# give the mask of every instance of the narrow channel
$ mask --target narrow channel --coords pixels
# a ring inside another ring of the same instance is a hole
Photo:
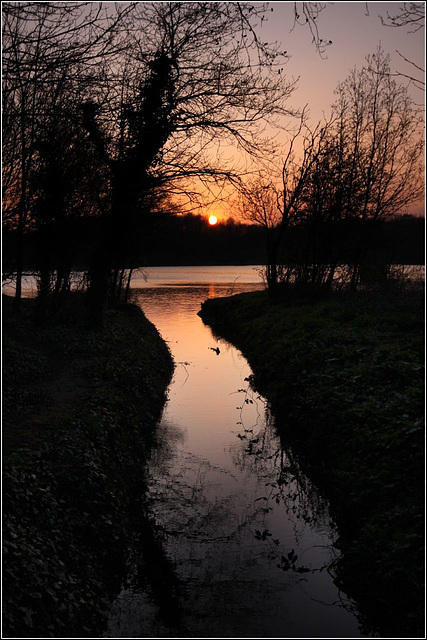
[[[150,582],[136,579],[135,567],[130,567],[129,576],[112,608],[106,637],[290,638],[303,637],[361,637],[354,605],[333,583],[334,565],[338,552],[334,545],[336,533],[325,503],[287,451],[283,451],[265,401],[249,388],[250,367],[242,354],[226,341],[217,338],[197,315],[202,300],[262,287],[254,281],[224,281],[225,276],[207,282],[193,283],[190,275],[187,282],[146,284],[143,289],[134,290],[134,298],[168,343],[176,365],[149,470],[147,504],[151,522],[161,543],[163,558],[156,581],[163,584],[163,603]]]

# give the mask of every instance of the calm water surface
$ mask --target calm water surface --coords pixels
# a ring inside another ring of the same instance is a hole
[[[232,267],[226,279],[225,268],[195,268],[185,277],[174,268],[169,284],[165,267],[155,282],[143,282],[144,288],[134,290],[135,299],[169,345],[176,365],[148,474],[148,509],[156,538],[161,544],[162,563],[158,563],[157,575],[142,581],[137,575],[138,549],[127,580],[111,611],[107,637],[187,637],[216,638],[361,637],[352,605],[333,584],[333,563],[338,554],[333,544],[336,535],[325,504],[288,454],[282,450],[264,400],[251,390],[246,379],[252,372],[240,352],[222,339],[217,339],[197,315],[202,300],[263,287],[257,274],[251,267]]]

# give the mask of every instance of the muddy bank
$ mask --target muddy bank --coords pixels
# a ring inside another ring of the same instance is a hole
[[[362,622],[367,632],[374,630],[383,636],[421,637],[423,632],[424,605],[423,594],[423,495],[424,491],[423,430],[424,401],[423,342],[424,325],[422,292],[393,289],[319,300],[272,298],[265,292],[238,295],[230,298],[208,300],[202,305],[201,316],[220,335],[241,349],[254,371],[253,384],[270,401],[281,436],[292,449],[307,472],[330,500],[332,512],[339,528],[341,557],[338,581],[343,589],[357,600],[364,615]]]
[[[174,367],[169,351],[156,330],[137,307],[128,305],[109,311],[105,330],[94,334],[84,329],[82,308],[77,300],[72,301],[61,318],[42,328],[33,328],[31,302],[27,301],[20,320],[11,315],[7,299],[4,305],[4,385],[3,568],[3,635],[11,637],[100,637],[103,628],[105,611],[124,574],[129,546],[144,490],[144,465],[149,453],[154,427],[164,405],[166,389]]]

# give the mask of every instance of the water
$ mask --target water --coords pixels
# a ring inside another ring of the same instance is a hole
[[[133,274],[131,284],[131,289],[179,286],[193,286],[197,284],[208,284],[213,286],[221,284],[225,286],[226,296],[236,292],[235,288],[241,285],[245,288],[249,284],[253,284],[255,289],[261,287],[261,278],[260,274],[263,269],[262,265],[247,265],[245,266],[190,266],[149,267],[136,269]],[[423,282],[425,278],[425,265],[392,265],[390,271],[392,277],[404,279],[411,282]],[[37,293],[37,276],[28,274],[23,276],[22,283],[22,297],[35,297]],[[15,282],[13,274],[3,280],[3,294],[13,296],[15,291]],[[76,271],[71,274],[71,289],[80,289],[84,281],[84,273]],[[336,275],[338,280],[343,276],[339,268]]]
[[[224,285],[223,295],[229,295],[229,291],[239,285],[243,285],[243,289],[249,284],[255,285],[253,289],[262,287],[260,274],[263,268],[262,265],[247,265],[245,266],[193,266],[149,267],[137,271],[133,276],[131,286],[134,288],[160,286],[189,285],[193,287],[198,284]]]
[[[135,545],[128,577],[112,608],[106,637],[172,637],[231,638],[360,637],[354,607],[333,583],[334,561],[339,553],[333,545],[336,534],[328,513],[328,507],[302,473],[290,454],[283,451],[264,400],[250,389],[247,379],[251,371],[242,354],[227,342],[214,336],[197,315],[202,300],[263,287],[252,267],[234,268],[227,280],[224,266],[216,280],[215,270],[193,267],[179,273],[174,268],[172,283],[167,284],[166,268],[156,282],[148,280],[142,289],[134,289],[135,299],[169,344],[176,366],[148,472],[148,506],[150,525],[158,543],[153,552]]]

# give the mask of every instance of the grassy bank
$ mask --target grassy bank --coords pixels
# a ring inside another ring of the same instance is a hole
[[[3,366],[3,441],[4,445],[3,482],[3,608],[3,635],[18,637],[50,637],[99,636],[110,597],[120,585],[132,532],[131,524],[136,500],[143,490],[145,461],[149,455],[153,429],[162,409],[173,366],[169,351],[157,332],[136,306],[126,305],[108,312],[106,327],[102,332],[89,332],[84,328],[82,307],[76,296],[58,320],[41,328],[34,328],[32,321],[32,301],[27,301],[19,319],[12,315],[8,298],[4,301]]]
[[[367,628],[373,627],[383,636],[421,637],[423,633],[424,595],[423,519],[424,467],[424,317],[423,292],[393,287],[387,290],[337,295],[315,300],[283,294],[273,298],[265,292],[238,295],[230,298],[207,300],[202,307],[201,317],[219,334],[239,346],[254,370],[253,385],[270,401],[281,435],[328,497],[340,532],[339,544],[343,552],[338,579],[345,590],[358,600]]]

